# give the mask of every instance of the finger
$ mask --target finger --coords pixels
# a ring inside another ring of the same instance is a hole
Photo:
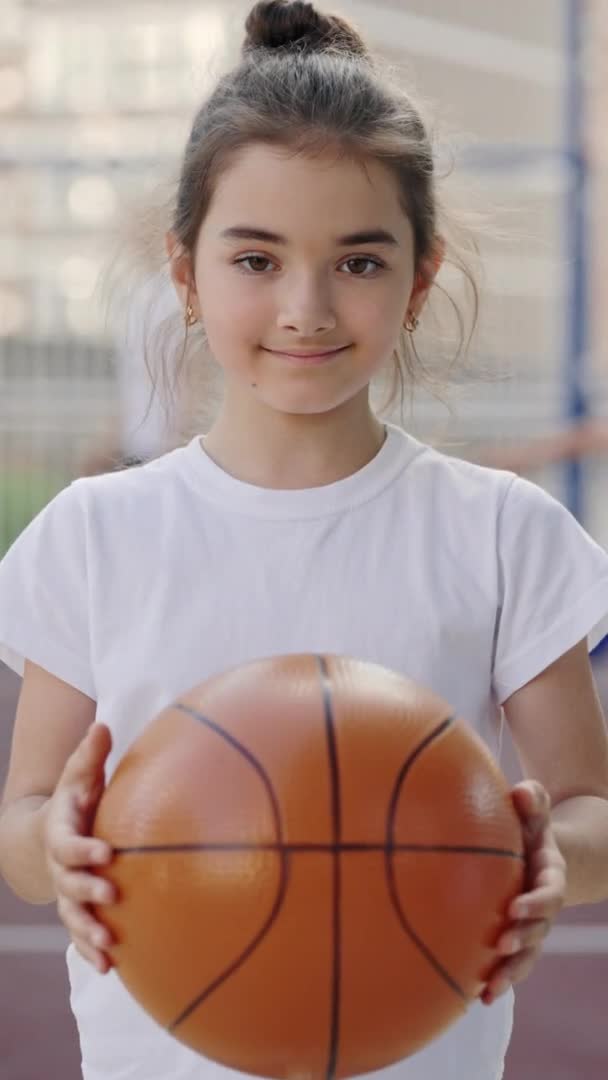
[[[109,948],[113,943],[113,938],[109,930],[100,922],[83,906],[66,899],[64,899],[58,910],[66,927],[73,938],[77,937],[88,944],[91,948],[103,950]]]
[[[551,920],[547,918],[526,922],[517,922],[505,933],[500,938],[497,947],[500,954],[506,956],[512,956],[529,947],[541,944],[550,930]]]
[[[513,919],[538,918],[560,910],[564,903],[567,889],[567,869],[565,861],[557,849],[546,849],[531,856],[527,869],[524,891],[514,898],[508,909],[509,917]],[[546,911],[541,907],[546,901],[548,905]]]
[[[514,957],[506,960],[500,964],[489,980],[487,988],[495,999],[505,993],[511,985],[521,981],[529,975],[540,952],[539,946],[533,946],[520,952]]]
[[[512,790],[512,797],[526,814],[532,816],[547,815],[551,809],[551,800],[549,794],[544,786],[538,780],[527,780],[515,785]]]
[[[106,974],[113,966],[109,957],[101,951],[94,948],[85,941],[77,937],[72,939],[76,948],[83,958],[93,965],[99,974]]]
[[[111,846],[105,842],[75,835],[67,828],[62,831],[56,829],[54,838],[50,840],[49,849],[51,857],[61,867],[83,867],[110,863],[113,854]]]
[[[51,808],[45,824],[45,836],[47,848],[51,848],[57,839],[82,834],[82,821],[81,794],[76,791],[73,786],[69,786],[65,781],[60,780],[51,801]]]
[[[551,803],[550,797],[544,788],[537,781],[529,781],[516,786],[512,790],[512,800],[522,824],[526,841],[528,846],[534,842],[550,821]]]
[[[519,953],[515,959],[502,961],[491,975],[480,997],[483,1004],[490,1005],[509,990],[514,983],[521,981],[529,975],[537,958],[539,952],[538,948],[531,948],[522,953]]]
[[[516,920],[525,919],[538,919],[549,918],[554,919],[564,906],[565,896],[565,879],[532,890],[515,899],[509,909],[510,917]]]
[[[116,891],[111,882],[91,874],[59,868],[55,882],[58,895],[76,903],[112,904],[116,900]]]
[[[542,881],[547,884],[554,871],[565,878],[567,869],[565,860],[554,841],[549,837],[541,846],[531,853],[529,860],[529,865],[535,876],[535,880],[544,876],[547,877],[547,882]]]
[[[65,764],[59,783],[61,785],[89,785],[92,779],[97,780],[101,769],[110,752],[112,745],[112,740],[110,730],[106,725],[99,723],[94,723],[89,728],[85,736],[70,756]]]
[[[539,871],[534,877],[528,892],[523,894],[525,898],[536,897],[539,893],[546,894],[552,893],[559,896],[565,893],[566,885],[566,867],[556,862]]]

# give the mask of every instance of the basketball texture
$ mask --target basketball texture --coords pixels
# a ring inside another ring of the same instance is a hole
[[[92,832],[114,846],[114,862],[99,871],[119,887],[117,903],[95,910],[117,939],[110,953],[125,987],[160,1025],[198,1053],[238,1070],[267,1077],[344,1077],[382,1068],[417,1051],[465,1012],[499,958],[495,950],[509,903],[524,885],[523,837],[505,779],[483,742],[436,695],[380,665],[338,656],[290,655],[252,662],[212,678],[187,693],[150,723],[123,757],[100,802]]]

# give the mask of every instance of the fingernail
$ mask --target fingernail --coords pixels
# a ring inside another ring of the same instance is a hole
[[[503,995],[508,989],[510,985],[509,981],[505,979],[500,979],[494,984],[493,995],[495,999]]]

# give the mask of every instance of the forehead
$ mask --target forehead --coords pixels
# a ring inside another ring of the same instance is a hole
[[[221,227],[242,222],[270,228],[279,233],[291,235],[298,231],[329,232],[333,235],[352,232],[363,227],[383,227],[404,240],[410,236],[409,223],[400,204],[397,180],[387,167],[372,159],[362,163],[330,153],[312,157],[259,143],[243,148],[221,176],[209,208],[206,223],[214,232]]]

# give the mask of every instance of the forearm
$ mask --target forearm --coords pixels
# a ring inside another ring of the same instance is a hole
[[[554,806],[551,815],[554,833],[558,846],[567,866],[567,879],[566,906],[595,903],[608,900],[608,799],[592,796],[579,796],[562,801]]]
[[[16,801],[0,809],[0,874],[15,893],[22,899],[33,904],[51,903],[56,899],[44,852],[44,826],[50,798],[43,796],[30,796]]]

